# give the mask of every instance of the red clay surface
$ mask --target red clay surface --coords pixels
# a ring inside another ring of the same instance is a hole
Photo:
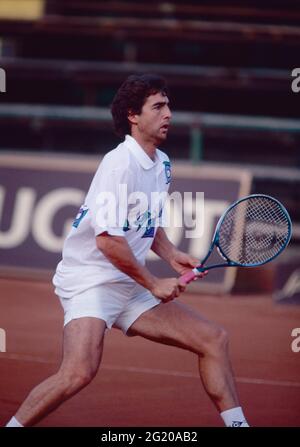
[[[102,364],[96,377],[90,385],[42,421],[38,426],[84,426],[115,427],[186,426],[195,427],[223,425],[213,405],[205,393],[198,377],[196,356],[188,352],[148,341],[138,337],[128,338],[116,329],[107,332]],[[269,296],[227,297],[199,296],[186,294],[181,299],[208,317],[222,324],[229,332],[231,343],[231,355],[242,405],[250,424],[256,426],[300,426],[300,354],[291,351],[291,330],[300,326],[300,306],[275,304]],[[6,330],[7,352],[0,354],[0,425],[5,424],[15,412],[32,387],[56,371],[61,355],[63,313],[50,283],[10,280],[2,279],[0,283],[0,327]]]

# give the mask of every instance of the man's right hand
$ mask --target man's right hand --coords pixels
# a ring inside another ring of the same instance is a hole
[[[165,303],[170,301],[177,297],[184,291],[186,286],[181,284],[180,283],[178,278],[156,278],[153,282],[153,284],[150,290],[153,295],[160,300]]]

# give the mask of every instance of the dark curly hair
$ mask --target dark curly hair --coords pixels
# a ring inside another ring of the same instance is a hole
[[[143,106],[147,98],[151,95],[160,92],[165,95],[169,95],[168,88],[165,79],[160,76],[153,74],[143,74],[139,75],[132,75],[128,77],[118,90],[111,105],[111,112],[113,119],[115,131],[118,136],[123,137],[127,134],[131,134],[131,128],[128,119],[128,113],[131,112],[134,114],[140,114]]]

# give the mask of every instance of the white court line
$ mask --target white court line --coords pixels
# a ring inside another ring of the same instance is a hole
[[[105,365],[100,366],[100,369],[109,370],[147,374],[156,375],[161,375],[177,377],[182,377],[195,379],[199,379],[199,375],[194,373],[169,370],[135,367],[127,367],[112,365],[107,365],[103,364]],[[235,377],[236,382],[243,383],[259,385],[269,385],[274,386],[293,387],[300,388],[300,382],[275,380],[241,377]],[[22,354],[18,354],[0,353],[0,359],[5,358],[11,360],[34,362],[39,363],[48,364],[52,364],[56,363],[45,358],[26,355]]]

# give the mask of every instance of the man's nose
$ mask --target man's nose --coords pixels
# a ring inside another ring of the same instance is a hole
[[[165,116],[170,120],[172,116],[172,113],[169,107],[170,106],[166,106]]]

